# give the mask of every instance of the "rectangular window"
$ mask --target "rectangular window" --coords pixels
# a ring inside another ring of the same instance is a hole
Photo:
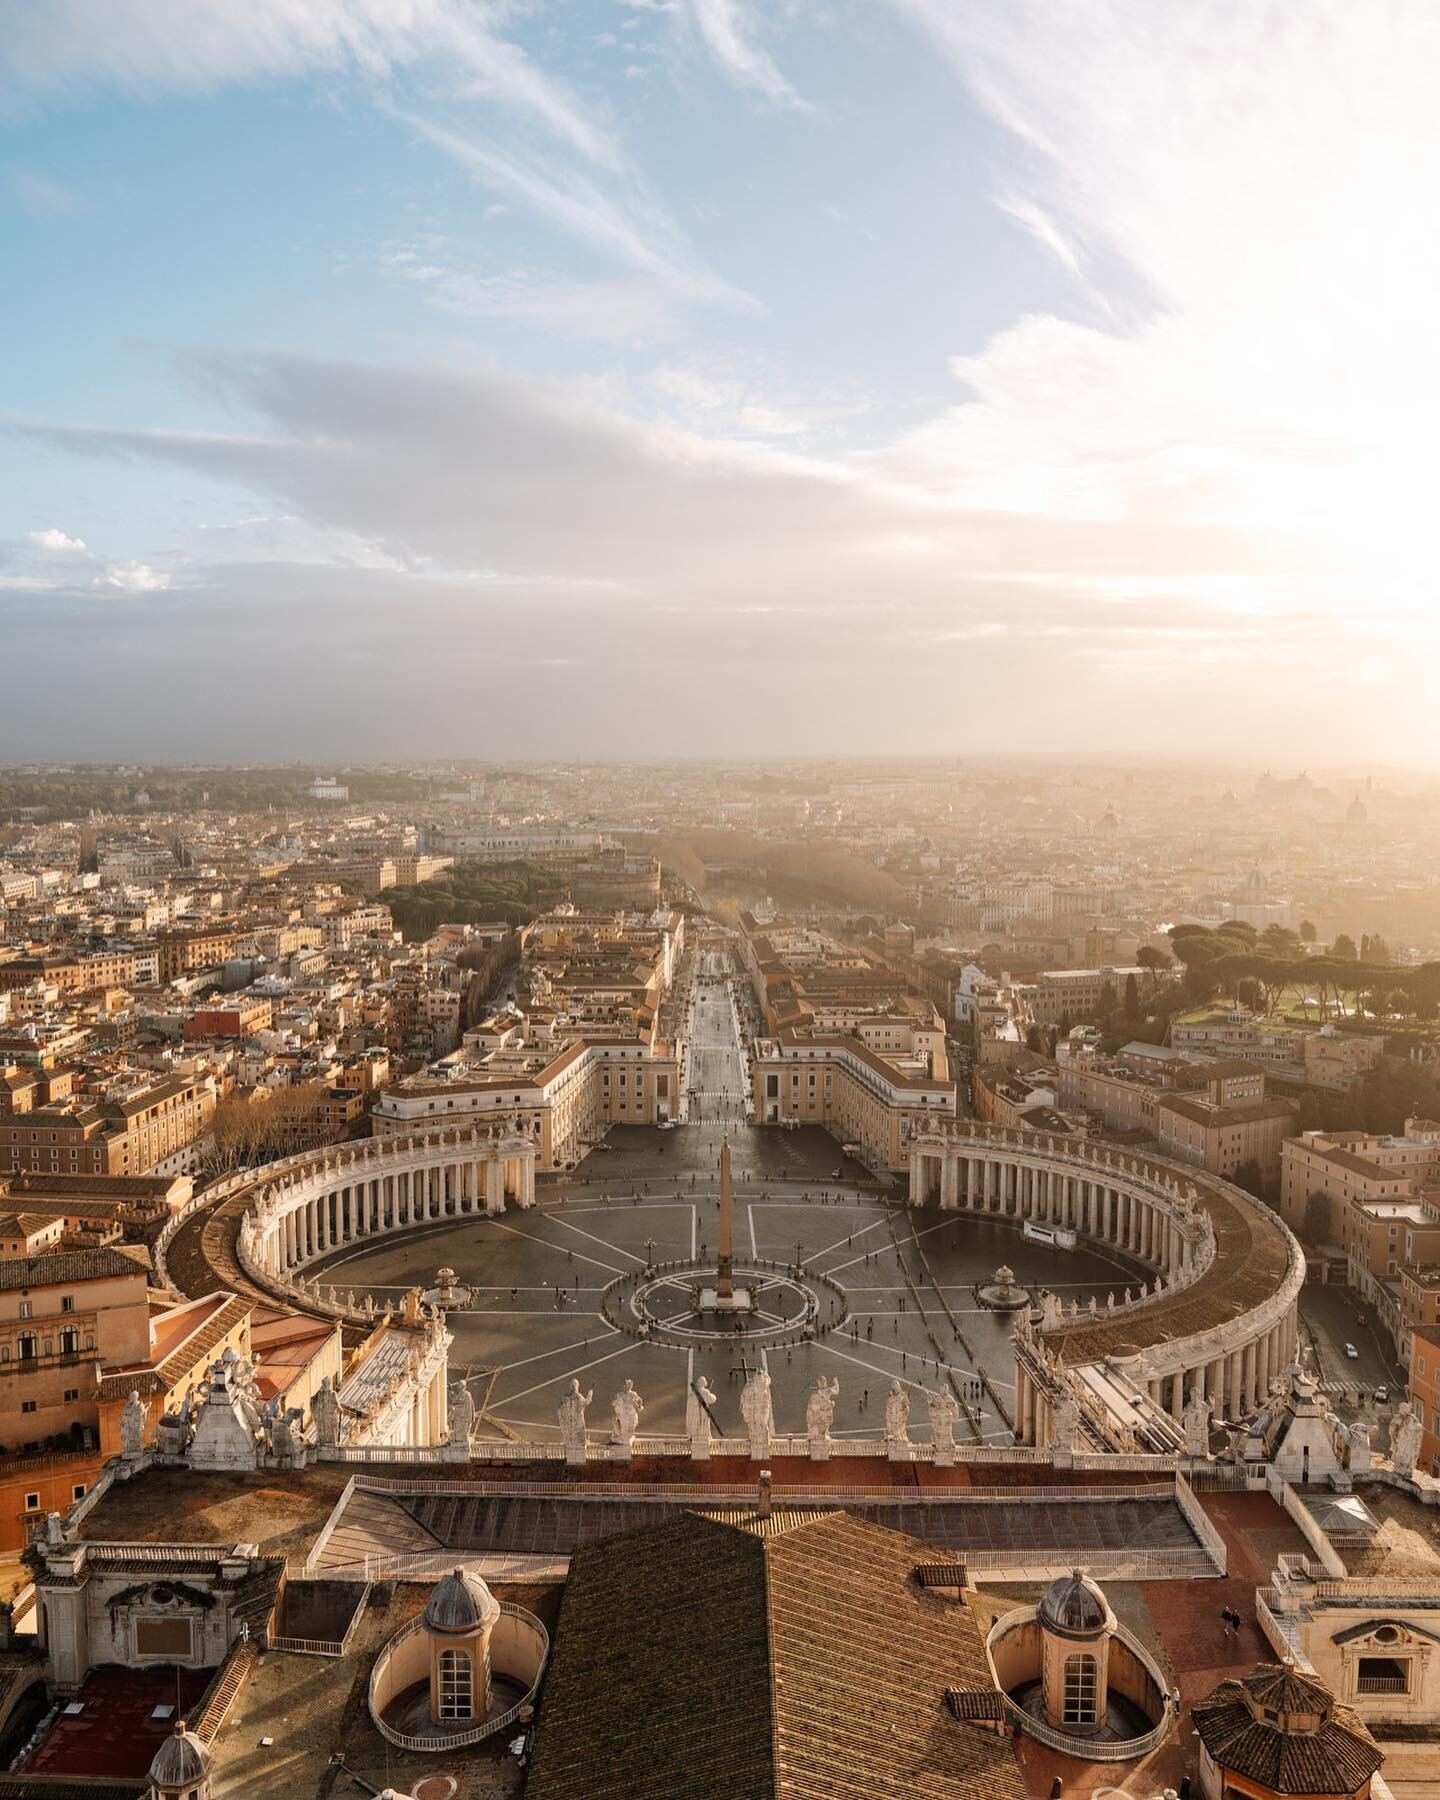
[[[38,1510],[40,1503],[40,1495],[38,1492],[26,1493],[25,1500],[25,1509],[28,1511]]]
[[[21,1405],[22,1414],[34,1414],[37,1410],[37,1402],[34,1400],[24,1400]]]

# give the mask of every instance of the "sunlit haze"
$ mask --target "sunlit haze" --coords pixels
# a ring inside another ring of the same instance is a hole
[[[1426,0],[1091,0],[0,0],[0,664],[0,756],[224,758],[1006,752],[1428,766],[1437,758],[1432,444],[1440,401],[1440,247],[1432,218],[1440,177],[1440,16]]]

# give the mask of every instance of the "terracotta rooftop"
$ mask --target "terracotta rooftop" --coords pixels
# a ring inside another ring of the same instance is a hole
[[[946,1689],[988,1685],[979,1629],[968,1608],[922,1591],[913,1573],[926,1548],[904,1535],[835,1512],[762,1533],[697,1513],[587,1549],[575,1558],[567,1585],[527,1791],[531,1800],[915,1800],[1023,1800],[1026,1789],[1007,1740],[953,1715]]]
[[[1356,1712],[1334,1703],[1326,1690],[1295,1678],[1274,1665],[1260,1665],[1249,1677],[1222,1681],[1208,1697],[1191,1707],[1192,1720],[1211,1757],[1225,1770],[1280,1795],[1350,1795],[1360,1789],[1383,1763],[1383,1755]],[[1319,1729],[1284,1728],[1281,1721],[1258,1716],[1253,1707],[1268,1704],[1271,1711],[1280,1711],[1277,1700],[1294,1700],[1296,1710],[1314,1711],[1317,1693],[1328,1706]]]

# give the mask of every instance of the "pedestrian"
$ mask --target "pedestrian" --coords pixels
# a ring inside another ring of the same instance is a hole
[[[1220,1618],[1222,1626],[1222,1635],[1228,1637],[1230,1634],[1230,1613],[1228,1608],[1222,1608],[1220,1611]]]

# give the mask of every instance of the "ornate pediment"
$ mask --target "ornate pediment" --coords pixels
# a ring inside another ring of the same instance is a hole
[[[215,1595],[185,1583],[176,1581],[156,1581],[138,1584],[120,1591],[110,1597],[106,1604],[112,1612],[121,1608],[139,1608],[149,1612],[177,1612],[197,1609],[208,1610],[216,1604]]]
[[[1440,1634],[1400,1620],[1378,1619],[1354,1626],[1332,1636],[1331,1642],[1350,1648],[1360,1648],[1384,1654],[1407,1648],[1417,1648],[1440,1642]]]

